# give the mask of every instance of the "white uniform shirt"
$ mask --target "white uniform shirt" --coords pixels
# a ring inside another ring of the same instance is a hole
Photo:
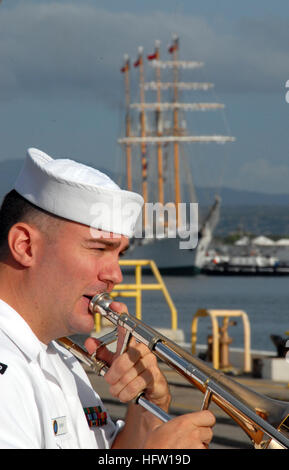
[[[117,433],[123,425],[122,420],[114,424],[107,415],[107,424],[99,426],[89,427],[83,408],[100,406],[102,410],[106,411],[98,395],[92,388],[88,378],[79,362],[66,350],[53,341],[47,347],[41,343],[21,316],[6,303],[0,299],[0,448],[31,449],[57,448],[78,449],[90,448],[101,449],[110,448]]]

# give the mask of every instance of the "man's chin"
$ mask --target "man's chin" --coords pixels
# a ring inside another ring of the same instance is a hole
[[[72,326],[75,333],[82,334],[88,334],[92,332],[95,327],[95,323],[94,316],[90,311],[88,307],[89,303],[89,299],[83,297],[79,306],[77,310],[75,310],[74,316],[74,320]]]
[[[72,332],[71,335],[77,334],[86,336],[91,334],[94,329],[95,326],[94,321],[90,322],[85,321],[87,322],[82,321],[82,322],[79,321],[73,325],[71,329]]]

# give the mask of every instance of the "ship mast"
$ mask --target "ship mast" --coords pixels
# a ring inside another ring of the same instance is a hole
[[[156,133],[157,137],[161,137],[163,129],[162,130],[161,92],[161,71],[160,67],[156,67],[156,103]],[[164,205],[164,192],[163,169],[163,150],[162,143],[158,141],[157,146],[157,157],[158,179],[158,199],[161,204]],[[160,61],[160,41],[155,41],[155,50],[153,54],[148,56],[148,60],[153,60]]]
[[[143,48],[139,46],[138,53],[138,57],[134,65],[135,67],[139,67],[139,77],[140,99],[140,116],[141,138],[143,139],[141,143],[141,155],[142,177],[142,193],[144,201],[143,221],[143,225],[145,228],[147,223],[146,210],[146,204],[148,201],[148,183],[147,176],[148,172],[147,151],[147,145],[145,141],[146,135],[146,122],[145,99],[144,76]]]
[[[175,203],[176,213],[177,227],[180,227],[181,224],[179,208],[179,205],[181,201],[180,182],[179,159],[179,141],[175,140],[173,144],[174,148],[174,172],[175,194]],[[179,81],[179,71],[177,66],[179,45],[178,38],[174,35],[173,41],[173,45],[169,49],[169,53],[172,53],[174,63],[173,68],[173,90],[174,98],[173,102],[174,104],[178,103],[178,87],[177,85]],[[178,137],[179,133],[179,124],[178,107],[174,105],[173,114],[173,135]]]
[[[132,145],[141,145],[142,177],[142,191],[145,203],[148,202],[147,159],[147,145],[157,145],[158,189],[159,202],[165,205],[163,169],[163,144],[173,144],[174,156],[173,155],[174,174],[175,206],[178,228],[181,224],[179,206],[181,202],[180,171],[180,144],[185,143],[206,142],[223,143],[236,141],[234,137],[222,135],[186,135],[179,126],[179,111],[210,111],[224,108],[223,103],[195,102],[189,103],[179,102],[179,90],[208,90],[214,84],[203,82],[179,82],[179,69],[193,69],[202,67],[204,63],[197,61],[187,61],[179,60],[179,37],[173,36],[173,42],[168,51],[171,55],[172,60],[161,60],[159,42],[156,42],[154,54],[147,57],[150,63],[155,69],[155,81],[145,82],[144,77],[143,48],[139,49],[138,59],[134,65],[139,67],[140,103],[127,103],[130,109],[139,109],[141,129],[140,135],[131,135],[129,123],[127,127],[126,137],[118,139],[119,144]],[[163,132],[162,125],[162,115],[163,111],[173,111],[173,125],[169,132]],[[156,120],[156,131],[148,133],[146,129],[146,114],[149,110],[155,112]],[[161,82],[161,69],[172,69],[172,82]],[[156,90],[156,102],[145,102],[145,90]],[[173,89],[173,102],[162,101],[162,90],[168,90]],[[147,219],[144,212],[144,221]],[[127,155],[127,160],[131,159]]]
[[[157,145],[157,149],[158,171],[158,184],[159,202],[164,206],[164,196],[163,173],[163,161],[162,144],[159,142]],[[159,67],[156,67],[156,71],[157,93],[157,102],[160,106],[161,100],[161,89],[160,85],[161,81],[161,72]],[[161,109],[159,105],[156,112],[156,122],[157,136],[162,136],[162,124]],[[160,60],[160,52],[159,43],[157,40],[156,45],[156,60]]]
[[[124,65],[121,69],[121,72],[124,73],[125,89],[125,98],[126,114],[125,118],[126,126],[126,136],[129,140],[131,133],[130,106],[130,79],[129,75],[130,71],[130,62],[129,58],[127,54],[124,54]],[[128,140],[126,144],[126,158],[127,180],[127,189],[132,191],[132,165],[131,156],[132,154],[131,149],[131,145]]]

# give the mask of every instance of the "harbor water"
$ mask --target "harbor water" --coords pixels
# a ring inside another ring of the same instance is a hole
[[[178,328],[183,330],[186,342],[191,343],[191,326],[193,317],[198,309],[244,310],[249,318],[251,330],[251,348],[256,350],[277,351],[270,338],[271,333],[286,338],[285,332],[289,330],[289,277],[259,276],[207,276],[203,275],[189,276],[164,276],[163,277],[171,297],[178,311]],[[155,328],[171,328],[171,313],[161,291],[143,291],[142,300],[142,320]],[[237,324],[229,327],[229,335],[233,340],[231,347],[243,347],[244,342],[243,324],[241,318],[235,318]],[[207,337],[211,332],[211,322],[209,317],[198,319],[197,344],[207,344]],[[135,308],[134,299],[122,299],[129,307],[130,313],[134,313]],[[151,283],[156,282],[152,275],[143,275],[143,283]],[[124,282],[134,283],[134,276],[124,274]]]

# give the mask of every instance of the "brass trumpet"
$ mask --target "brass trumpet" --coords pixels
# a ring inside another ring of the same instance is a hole
[[[114,325],[123,327],[126,331],[125,343],[123,348],[125,348],[131,336],[148,347],[158,358],[162,360],[184,377],[204,394],[204,398],[201,409],[208,409],[211,401],[215,403],[241,427],[251,440],[255,448],[289,448],[289,403],[265,397],[238,383],[222,373],[210,367],[201,360],[195,357],[170,340],[135,317],[127,313],[118,314],[111,309],[110,305],[113,300],[107,292],[95,296],[91,299],[89,307],[92,313],[99,313],[111,321]],[[90,355],[66,338],[60,338],[58,341],[89,366],[99,375],[104,375],[108,369],[106,364],[96,358],[95,354]],[[168,421],[171,417],[162,410],[147,400],[142,394],[136,401],[164,421]],[[116,331],[103,338],[103,344],[107,344],[116,338]]]

